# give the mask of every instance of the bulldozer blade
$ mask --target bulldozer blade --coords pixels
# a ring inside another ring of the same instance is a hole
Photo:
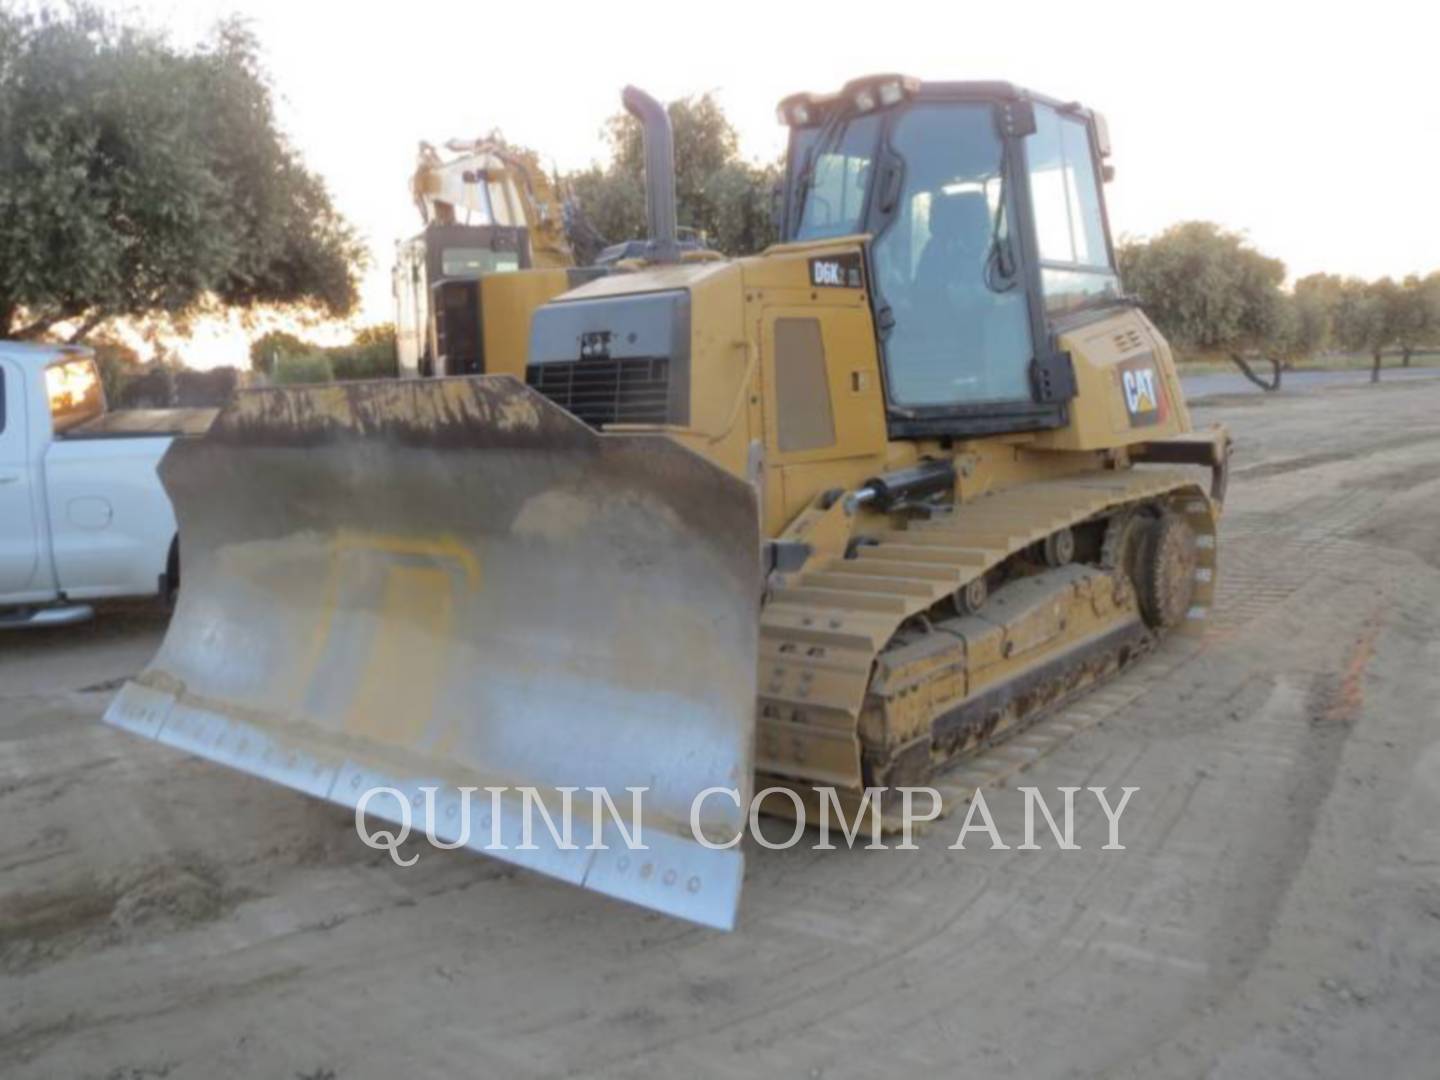
[[[182,583],[172,621],[155,661],[120,692],[105,716],[109,723],[300,791],[395,822],[588,888],[707,925],[732,927],[744,868],[740,847],[716,848],[742,833],[751,785],[761,573],[758,516],[754,488],[663,435],[598,433],[511,377],[476,377],[250,391],[240,395],[202,439],[176,441],[159,468],[180,522]],[[573,832],[567,844],[562,809],[569,799]]]

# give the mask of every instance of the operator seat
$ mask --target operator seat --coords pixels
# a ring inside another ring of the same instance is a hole
[[[929,237],[917,265],[916,285],[923,290],[938,285],[953,287],[958,286],[966,290],[984,288],[984,262],[988,253],[992,229],[991,213],[985,194],[980,191],[967,191],[948,195],[939,190],[932,195],[929,210]]]
[[[941,190],[934,190],[929,205],[929,236],[919,258],[910,292],[914,307],[908,324],[901,322],[909,347],[918,358],[911,364],[917,379],[922,370],[931,383],[926,395],[938,400],[989,398],[990,373],[986,342],[995,331],[991,325],[1000,297],[987,286],[985,266],[991,245],[993,224],[985,192],[976,190],[946,194]]]

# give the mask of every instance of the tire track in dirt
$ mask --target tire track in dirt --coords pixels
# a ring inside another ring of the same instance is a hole
[[[1233,468],[1231,474],[1234,479],[1256,480],[1319,468],[1338,463],[1354,461],[1386,452],[1440,441],[1440,431],[1419,431],[1369,440],[1361,447],[1344,447]]]

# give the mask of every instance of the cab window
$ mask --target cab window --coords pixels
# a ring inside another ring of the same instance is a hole
[[[478,277],[486,273],[516,271],[519,267],[518,253],[479,248],[444,248],[441,258],[441,274],[445,277]]]
[[[1047,312],[1054,314],[1118,296],[1118,281],[1112,264],[1102,216],[1097,169],[1086,122],[1080,118],[1063,115],[1051,106],[1036,104],[1036,131],[1025,140],[1043,290]]]
[[[45,381],[53,429],[58,434],[103,414],[104,402],[102,385],[93,361],[86,356],[51,364],[45,368]]]
[[[810,168],[809,182],[802,194],[803,210],[795,240],[819,239],[850,235],[860,232],[868,184],[878,137],[880,118],[878,114],[872,114],[849,121],[836,141],[822,144]]]

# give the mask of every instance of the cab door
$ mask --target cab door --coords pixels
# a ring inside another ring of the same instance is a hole
[[[0,359],[0,599],[25,592],[33,586],[38,563],[39,535],[34,509],[33,470],[28,459],[29,445],[26,412],[26,390],[22,370],[11,361]]]

